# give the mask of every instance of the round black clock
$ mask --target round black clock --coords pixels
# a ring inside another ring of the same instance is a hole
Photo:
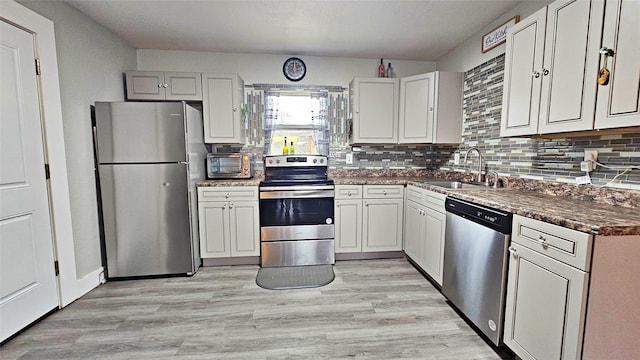
[[[302,80],[306,74],[306,66],[304,62],[299,58],[295,57],[291,57],[285,61],[283,67],[283,71],[284,75],[288,80],[296,82]]]

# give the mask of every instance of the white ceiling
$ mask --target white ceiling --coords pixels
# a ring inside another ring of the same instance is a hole
[[[120,36],[132,46],[141,49],[181,50],[219,52],[281,54],[362,58],[385,58],[401,60],[436,61],[492,21],[518,4],[520,0],[223,0],[65,0],[71,5]]]

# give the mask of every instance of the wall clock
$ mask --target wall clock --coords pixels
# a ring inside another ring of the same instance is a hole
[[[288,80],[296,82],[302,80],[306,74],[306,66],[304,62],[299,58],[295,57],[291,57],[285,61],[283,67],[283,71],[284,75]]]

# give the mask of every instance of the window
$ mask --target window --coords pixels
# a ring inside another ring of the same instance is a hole
[[[265,106],[264,119],[265,138],[264,155],[273,155],[282,154],[285,137],[287,141],[287,148],[293,143],[296,154],[317,154],[328,155],[329,151],[328,142],[329,129],[327,116],[328,110],[328,99],[327,92],[314,92],[295,90],[285,90],[281,91],[264,91],[264,102]]]

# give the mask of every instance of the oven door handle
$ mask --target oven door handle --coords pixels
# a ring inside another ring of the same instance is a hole
[[[288,191],[284,190],[276,191],[264,191],[264,189],[261,189],[259,197],[261,199],[288,199],[311,198],[334,198],[334,190],[302,190]]]

